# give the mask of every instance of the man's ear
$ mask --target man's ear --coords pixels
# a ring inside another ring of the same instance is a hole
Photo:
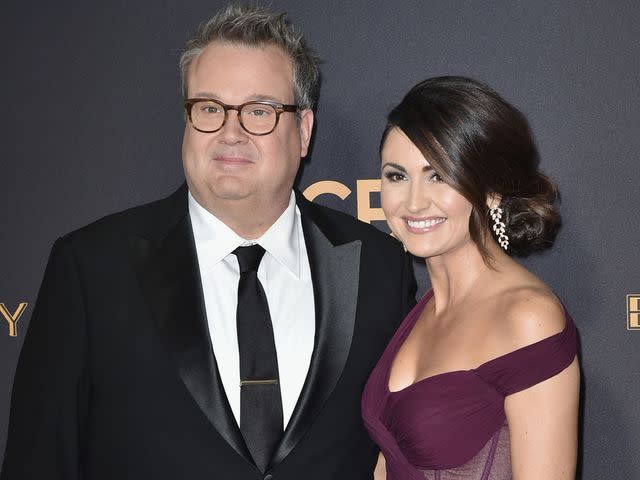
[[[299,122],[299,126],[301,145],[301,150],[300,155],[302,158],[307,155],[312,133],[314,121],[314,115],[312,109],[306,109],[299,112],[300,117]]]

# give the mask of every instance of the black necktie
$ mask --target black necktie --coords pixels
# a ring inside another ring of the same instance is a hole
[[[233,253],[237,256],[240,268],[240,278],[238,288],[237,328],[240,364],[241,393],[240,428],[248,448],[251,453],[258,468],[264,473],[276,446],[283,434],[283,413],[274,335],[266,296],[263,288],[257,277],[257,270],[265,250],[257,244],[249,247],[238,247]]]

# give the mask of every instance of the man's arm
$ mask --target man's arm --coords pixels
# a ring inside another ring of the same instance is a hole
[[[69,239],[63,237],[54,244],[20,356],[13,387],[7,446],[0,480],[75,480],[81,477],[81,452],[83,445],[89,386],[87,371],[87,332],[85,324],[85,308],[80,277]]]

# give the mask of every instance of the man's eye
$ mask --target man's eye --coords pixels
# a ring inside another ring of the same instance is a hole
[[[267,107],[252,107],[254,108],[249,108],[246,113],[250,115],[258,117],[262,117],[270,115],[273,112]]]
[[[221,112],[221,108],[217,106],[213,105],[205,105],[200,108],[200,112],[207,114],[216,114]]]

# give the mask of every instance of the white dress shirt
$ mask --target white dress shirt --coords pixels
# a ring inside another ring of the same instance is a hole
[[[258,269],[258,277],[265,291],[273,327],[277,357],[283,409],[284,427],[288,423],[299,396],[307,374],[312,353],[315,333],[315,316],[312,280],[302,228],[301,216],[292,191],[288,207],[279,218],[259,239],[244,239],[199,204],[189,192],[188,199],[189,213],[193,230],[204,297],[207,319],[214,353],[226,395],[238,425],[240,425],[240,388],[239,357],[236,322],[236,314],[239,274],[238,258],[232,253],[237,247],[259,243],[266,251]]]

